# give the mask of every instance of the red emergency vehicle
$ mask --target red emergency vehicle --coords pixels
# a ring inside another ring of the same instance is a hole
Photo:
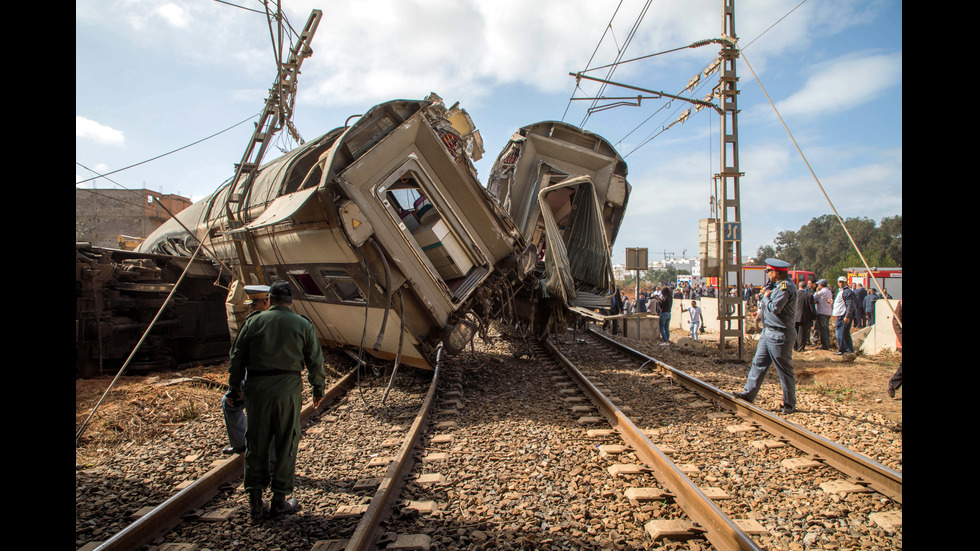
[[[863,267],[845,268],[847,275],[847,283],[850,285],[859,283],[869,290],[872,288],[878,289],[880,295],[883,287],[891,298],[896,300],[902,298],[902,267],[872,267],[871,272]],[[876,279],[877,285],[874,284]],[[874,279],[870,276],[874,275]]]
[[[742,265],[742,279],[743,285],[751,285],[754,289],[758,290],[765,286],[768,280],[766,274],[766,266]],[[803,270],[789,270],[789,275],[792,280],[798,287],[802,287],[804,283],[817,280],[815,272]],[[718,277],[707,278],[708,285],[717,288],[718,282]],[[732,285],[731,280],[728,284]]]

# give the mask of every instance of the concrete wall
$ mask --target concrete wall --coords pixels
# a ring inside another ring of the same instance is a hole
[[[897,340],[892,323],[893,317],[892,308],[896,308],[899,300],[890,300],[880,299],[876,302],[875,319],[875,323],[865,339],[860,351],[866,354],[874,354],[884,350],[896,351]],[[887,303],[891,303],[892,307],[890,309]]]

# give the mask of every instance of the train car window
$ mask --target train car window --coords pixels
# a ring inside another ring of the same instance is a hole
[[[306,295],[314,297],[323,297],[324,293],[320,289],[313,277],[305,270],[298,270],[294,271],[290,271],[289,274],[294,280],[298,286]]]
[[[346,272],[337,270],[325,270],[319,272],[327,286],[328,298],[333,298],[329,295],[335,295],[341,302],[356,303],[363,304],[365,301],[358,288],[351,277],[348,276]]]
[[[413,178],[406,174],[386,191],[385,200],[389,203],[411,234],[419,227],[419,220],[422,214],[421,209],[426,207],[431,208],[420,189],[418,184]]]

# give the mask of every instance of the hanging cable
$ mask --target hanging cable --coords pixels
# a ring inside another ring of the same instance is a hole
[[[612,77],[621,59],[635,36],[640,24],[649,8],[653,0],[647,0],[636,20],[627,37],[622,48],[618,53],[615,62],[611,65],[606,77],[608,79]],[[579,126],[583,128],[591,114],[590,110],[594,107],[598,101],[598,97],[602,96],[606,86],[604,82],[596,95],[597,97],[593,102],[589,109],[587,109],[586,114]]]
[[[379,256],[383,264],[385,277],[385,287],[386,301],[384,313],[382,321],[373,350],[378,351],[380,349],[386,328],[387,321],[391,305],[391,300],[393,292],[391,289],[391,278],[390,269],[385,256],[381,248],[375,239],[371,237],[370,241],[374,249]]]
[[[389,382],[381,401],[382,406],[384,406],[388,395],[393,385],[394,380],[398,370],[402,353],[405,328],[405,319],[403,290],[400,288],[398,292],[400,300],[400,327],[399,342],[393,369]]]
[[[586,69],[594,58],[602,42],[606,35],[611,29],[612,22],[615,18],[622,4],[622,0],[620,0],[618,5],[605,29],[602,36],[597,43],[595,48],[586,65]],[[563,123],[565,117],[572,102],[572,98],[574,98],[575,90],[579,89],[578,83],[576,80],[576,85],[566,107],[561,120]]]

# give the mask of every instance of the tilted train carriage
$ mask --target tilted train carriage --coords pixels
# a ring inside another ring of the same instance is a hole
[[[479,145],[460,110],[446,108],[438,98],[423,100],[395,100],[375,106],[352,125],[332,131],[263,166],[250,184],[228,182],[212,195],[183,211],[144,241],[141,251],[188,255],[201,238],[217,257],[241,272],[245,284],[287,280],[294,286],[294,309],[312,320],[324,345],[361,347],[379,358],[400,356],[401,363],[427,368],[440,341],[453,351],[468,343],[477,326],[465,318],[470,314],[487,316],[503,293],[487,290],[522,283],[533,267],[533,253],[509,218],[479,184],[465,148]]]
[[[631,188],[626,179],[627,165],[610,143],[600,136],[562,122],[546,121],[526,126],[516,132],[495,161],[488,183],[488,190],[509,213],[525,238],[540,255],[536,273],[542,284],[545,301],[553,303],[552,315],[537,322],[539,334],[546,324],[563,318],[562,313],[571,310],[584,314],[609,306],[609,294],[616,289],[611,264],[611,252],[626,210]]]
[[[455,106],[447,109],[437,95],[421,100],[395,100],[375,106],[351,125],[331,131],[260,167],[252,176],[230,181],[165,224],[145,240],[139,251],[187,256],[202,242],[214,256],[237,273],[241,284],[232,285],[229,302],[241,301],[241,285],[286,280],[294,286],[294,309],[312,320],[323,345],[359,347],[374,356],[430,369],[439,344],[451,353],[462,349],[487,320],[506,318],[544,330],[565,306],[606,304],[612,281],[609,255],[629,192],[623,160],[600,138],[571,126],[552,123],[548,133],[533,125],[521,130],[524,135],[507,169],[509,194],[500,195],[500,159],[488,190],[479,183],[470,156],[483,148],[467,114]],[[545,168],[524,169],[540,154],[548,156]],[[233,329],[242,319],[239,308],[228,322]],[[515,212],[515,203],[527,207]]]

